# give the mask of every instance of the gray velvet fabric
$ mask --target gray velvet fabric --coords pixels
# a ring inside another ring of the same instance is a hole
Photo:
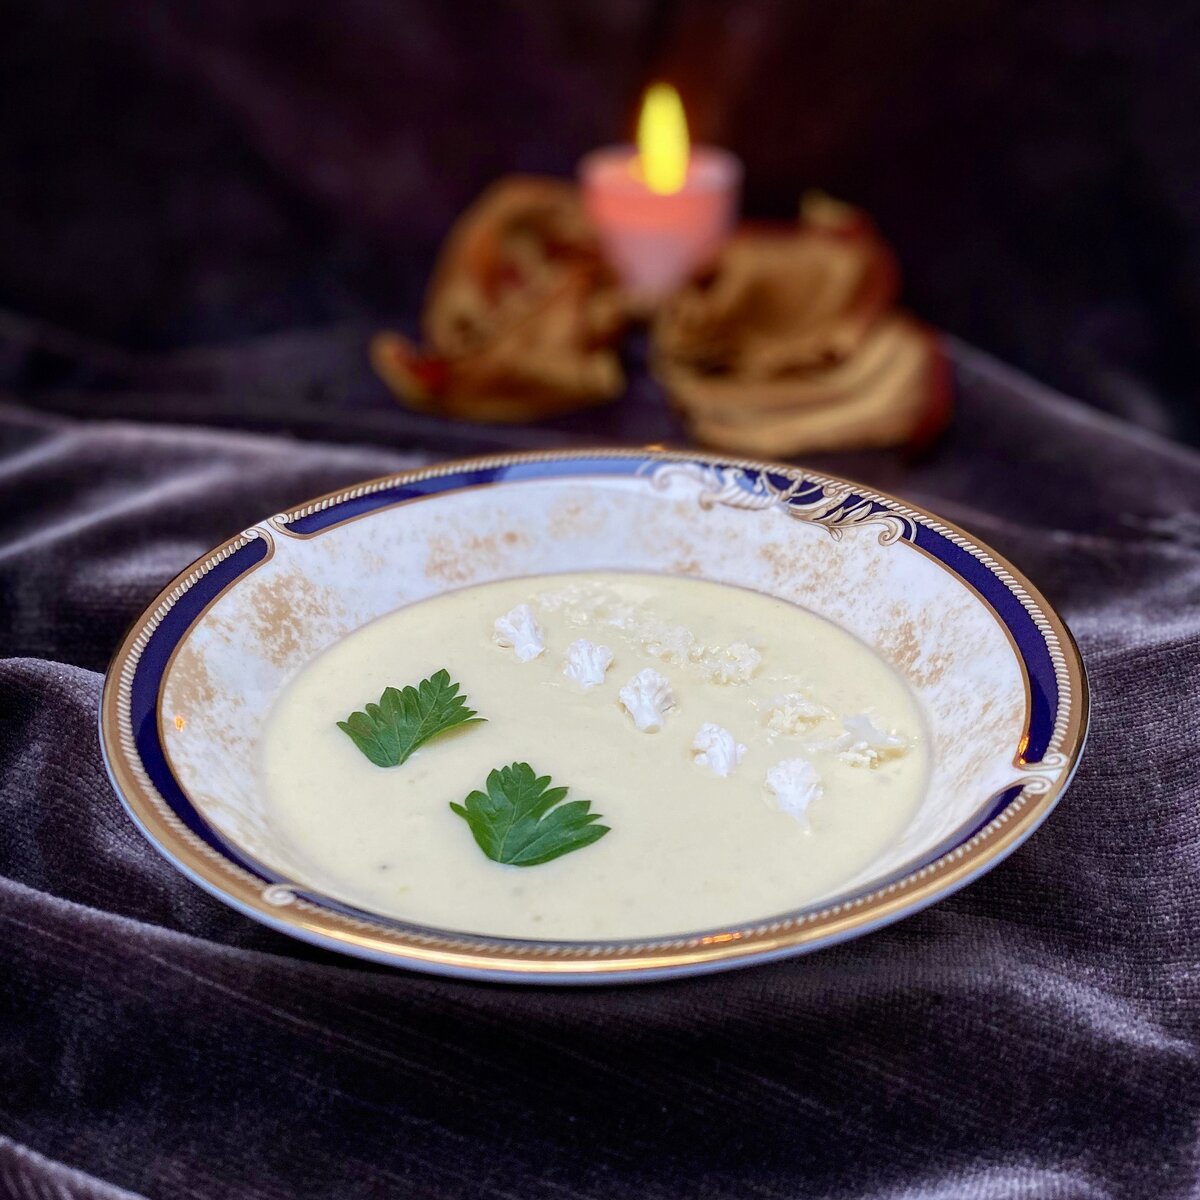
[[[254,433],[45,415],[11,402],[0,408],[0,1195],[19,1197],[276,1198],[419,1197],[849,1198],[947,1200],[1194,1196],[1200,1188],[1200,976],[1195,915],[1200,881],[1200,810],[1195,758],[1200,656],[1200,458],[1061,398],[957,345],[958,418],[945,440],[920,463],[885,454],[821,462],[946,514],[1011,557],[1062,610],[1083,647],[1095,700],[1091,743],[1074,786],[1044,829],[992,874],[918,917],[851,944],[794,961],[691,981],[611,990],[522,990],[438,980],[336,958],[268,932],[211,899],[167,866],[126,820],[105,778],[94,731],[102,670],[125,628],[166,580],[204,550],[262,515],[339,485],[404,466],[453,440],[491,445],[513,434],[443,430],[431,440],[396,416],[393,447],[334,445],[312,419],[305,442]],[[229,398],[263,349],[228,351],[226,371],[191,378],[188,412],[237,420]],[[367,405],[327,419],[340,442],[376,437],[388,410]],[[172,390],[168,383],[114,400],[105,411],[170,416]],[[634,401],[604,417],[615,437],[633,438],[666,415]]]

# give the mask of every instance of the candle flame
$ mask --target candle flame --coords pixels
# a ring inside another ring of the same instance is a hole
[[[638,119],[637,142],[642,177],[650,190],[659,194],[678,193],[686,179],[690,145],[686,121],[681,100],[675,88],[665,83],[654,83],[646,92]]]

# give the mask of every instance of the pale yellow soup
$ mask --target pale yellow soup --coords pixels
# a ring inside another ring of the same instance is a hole
[[[837,893],[898,837],[915,812],[927,771],[927,744],[917,703],[900,676],[857,638],[803,608],[748,590],[684,578],[630,573],[591,573],[521,578],[463,589],[392,612],[340,641],[306,666],[281,694],[268,720],[262,763],[272,830],[306,872],[303,882],[364,909],[437,928],[522,938],[613,939],[676,934],[766,918]],[[588,799],[611,831],[597,842],[535,867],[510,866],[487,858],[450,804],[483,787],[491,769],[522,761],[571,791],[567,800]],[[372,764],[336,724],[390,687],[416,683],[444,667],[486,723],[440,735],[395,768]],[[641,732],[618,699],[621,687],[646,666],[664,675],[676,698],[658,733]],[[800,757],[818,773],[821,793],[800,817],[783,810],[765,779],[775,765]],[[546,649],[529,663],[493,639],[494,622],[520,603],[531,606]],[[693,741],[702,723],[717,723],[746,748],[727,778],[696,763]],[[585,691],[562,671],[568,648],[579,637],[611,648],[614,659],[601,684]],[[862,713],[904,745],[870,762],[845,746],[844,716]],[[778,702],[786,695],[808,701],[808,720],[789,723]]]

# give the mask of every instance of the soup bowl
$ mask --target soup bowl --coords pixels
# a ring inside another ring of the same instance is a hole
[[[195,883],[253,919],[311,943],[379,962],[462,977],[526,983],[604,983],[707,972],[799,954],[866,933],[943,898],[999,862],[1038,827],[1064,792],[1084,746],[1089,698],[1083,666],[1069,630],[1031,584],[998,555],[947,522],[890,496],[804,468],[693,454],[616,450],[509,455],[440,464],[359,484],[267,518],[216,548],[175,579],[135,624],[112,661],[103,692],[100,739],[116,794],[149,841]],[[615,570],[684,576],[747,588],[804,607],[855,635],[905,678],[928,729],[930,767],[922,798],[904,831],[839,891],[791,912],[768,912],[752,922],[623,941],[541,941],[425,927],[364,909],[316,885],[273,828],[261,779],[262,739],[273,701],[300,669],[337,641],[389,611],[468,586],[525,576]]]

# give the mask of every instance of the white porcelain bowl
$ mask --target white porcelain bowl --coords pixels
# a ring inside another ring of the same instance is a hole
[[[608,982],[714,970],[803,952],[866,932],[923,907],[976,877],[1017,846],[1044,819],[1068,782],[1084,743],[1088,691],[1078,651],[1060,618],[1010,565],[954,527],[890,497],[801,468],[638,451],[515,455],[450,463],[366,483],[269,518],[220,546],[171,583],[134,627],[112,662],[102,699],[102,743],[116,791],[149,840],[196,883],[257,920],[313,943],[379,961],[442,973],[523,982]],[[597,569],[679,574],[750,588],[807,607],[860,637],[908,679],[930,729],[932,772],[917,813],[901,837],[839,894],[792,913],[765,913],[753,924],[629,942],[538,942],[419,927],[360,910],[314,889],[272,833],[259,783],[260,739],[273,699],[302,666],[338,639],[391,610],[462,586],[528,575]]]

